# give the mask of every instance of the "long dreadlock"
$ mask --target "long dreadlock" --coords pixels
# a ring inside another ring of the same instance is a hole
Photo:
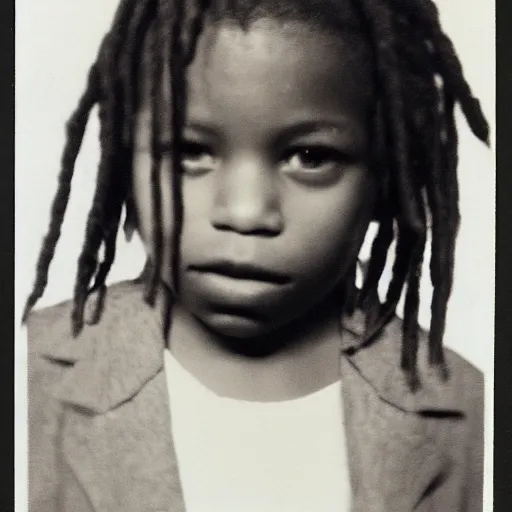
[[[338,20],[348,8],[357,13],[358,24],[372,47],[378,95],[374,119],[374,164],[382,174],[382,190],[375,216],[380,225],[372,246],[370,261],[362,288],[355,298],[367,316],[365,342],[369,344],[392,317],[402,293],[406,287],[401,365],[413,390],[419,384],[417,371],[419,288],[427,228],[427,215],[432,219],[430,275],[433,287],[432,316],[429,343],[430,362],[438,367],[442,376],[447,376],[442,345],[448,299],[451,293],[456,238],[459,222],[457,167],[457,136],[454,118],[454,105],[459,104],[472,131],[482,141],[488,143],[489,129],[478,102],[471,93],[452,43],[441,28],[438,11],[432,0],[274,0],[122,0],[110,30],[90,71],[86,90],[69,122],[58,189],[53,203],[50,226],[39,256],[35,283],[26,305],[24,319],[42,295],[47,283],[48,271],[58,240],[69,196],[74,167],[91,109],[99,105],[101,153],[96,190],[88,219],[84,244],[79,258],[72,313],[73,332],[77,336],[83,327],[85,302],[92,291],[101,290],[97,311],[99,319],[106,289],[105,282],[114,259],[116,237],[123,207],[130,208],[130,187],[135,115],[138,105],[137,71],[146,35],[150,42],[150,84],[152,103],[152,186],[154,254],[148,275],[146,301],[154,303],[162,262],[162,232],[160,174],[162,151],[159,142],[161,128],[158,113],[165,99],[161,82],[168,65],[171,81],[172,176],[174,219],[172,243],[173,296],[179,293],[179,246],[183,216],[180,149],[186,102],[185,71],[193,57],[206,15],[215,20],[229,17],[245,26],[258,16],[291,16],[339,30],[347,26]],[[391,280],[383,306],[379,302],[377,290],[392,243],[397,241]],[[355,272],[349,272],[344,289],[353,297],[355,288]],[[98,263],[98,253],[104,247],[104,260]],[[170,319],[171,302],[166,309]]]

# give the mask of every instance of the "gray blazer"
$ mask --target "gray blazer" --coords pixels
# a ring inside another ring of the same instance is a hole
[[[103,319],[98,325],[88,326],[76,341],[70,335],[69,302],[31,314],[29,321],[29,494],[30,512],[181,512],[185,510],[170,425],[169,405],[164,371],[161,331],[157,315],[142,302],[140,285],[126,281],[110,288]],[[410,393],[399,368],[400,323],[392,321],[374,345],[360,348],[362,321],[356,316],[346,322],[341,351],[340,366],[354,512],[476,512],[482,510],[483,454],[483,383],[481,373],[450,350],[447,355],[451,376],[448,382],[442,383],[427,364],[424,339],[420,344],[419,368],[423,387],[416,394]]]

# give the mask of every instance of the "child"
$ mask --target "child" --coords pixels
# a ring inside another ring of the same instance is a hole
[[[451,287],[455,241],[458,224],[457,143],[453,109],[459,103],[475,136],[487,142],[488,126],[464,78],[451,43],[440,29],[437,11],[430,0],[240,0],[221,2],[172,0],[123,0],[89,75],[88,85],[70,122],[50,228],[41,251],[34,288],[25,308],[29,331],[29,492],[32,511],[406,511],[477,511],[482,509],[483,454],[482,379],[478,372],[458,356],[442,348],[446,309]],[[94,200],[88,219],[72,302],[29,313],[43,292],[65,211],[75,162],[91,108],[99,104],[102,151]],[[115,242],[124,209],[126,233],[139,232],[149,258],[141,279],[106,288],[105,282],[115,256]],[[428,336],[417,328],[420,271],[426,243],[427,217],[432,220],[432,323]],[[354,284],[357,256],[371,219],[380,224],[361,289]],[[393,239],[398,240],[392,279],[383,305],[376,291]],[[405,288],[404,321],[398,321],[393,314]]]

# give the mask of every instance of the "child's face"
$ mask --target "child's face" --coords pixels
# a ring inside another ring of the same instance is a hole
[[[263,335],[299,317],[326,297],[340,281],[356,257],[372,214],[376,187],[375,178],[368,166],[372,89],[368,55],[356,45],[298,23],[287,26],[263,19],[246,30],[227,24],[208,28],[200,39],[195,60],[188,69],[188,114],[184,130],[183,179],[184,218],[181,247],[181,303],[205,324],[220,334],[245,338]],[[150,142],[150,112],[142,107],[139,115],[134,171],[134,192],[139,218],[139,229],[148,251],[152,251],[151,231]],[[162,278],[169,284],[172,229],[171,166],[167,155],[162,168],[164,263]],[[162,117],[168,122],[167,110]]]

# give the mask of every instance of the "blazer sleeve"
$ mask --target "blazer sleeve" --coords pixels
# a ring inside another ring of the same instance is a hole
[[[467,440],[467,464],[466,469],[467,473],[465,493],[465,501],[466,505],[465,510],[468,512],[482,512],[483,506],[484,466],[484,381],[483,376],[480,372],[475,370],[473,373],[473,385],[469,387],[470,391],[469,404],[467,415],[469,426]]]
[[[69,319],[70,303],[66,302],[31,314],[27,323],[28,354],[28,448],[29,512],[90,512],[94,509],[86,492],[67,462],[63,446],[69,414],[69,407],[58,397],[65,374],[74,363],[69,357],[68,349],[73,343]]]
[[[47,331],[41,318],[43,314],[38,312],[31,315],[27,327],[28,355],[28,468],[29,512],[54,512],[60,510],[59,499],[59,431],[61,427],[62,412],[60,402],[52,397],[51,391],[60,379],[62,369],[47,360],[42,356]]]

